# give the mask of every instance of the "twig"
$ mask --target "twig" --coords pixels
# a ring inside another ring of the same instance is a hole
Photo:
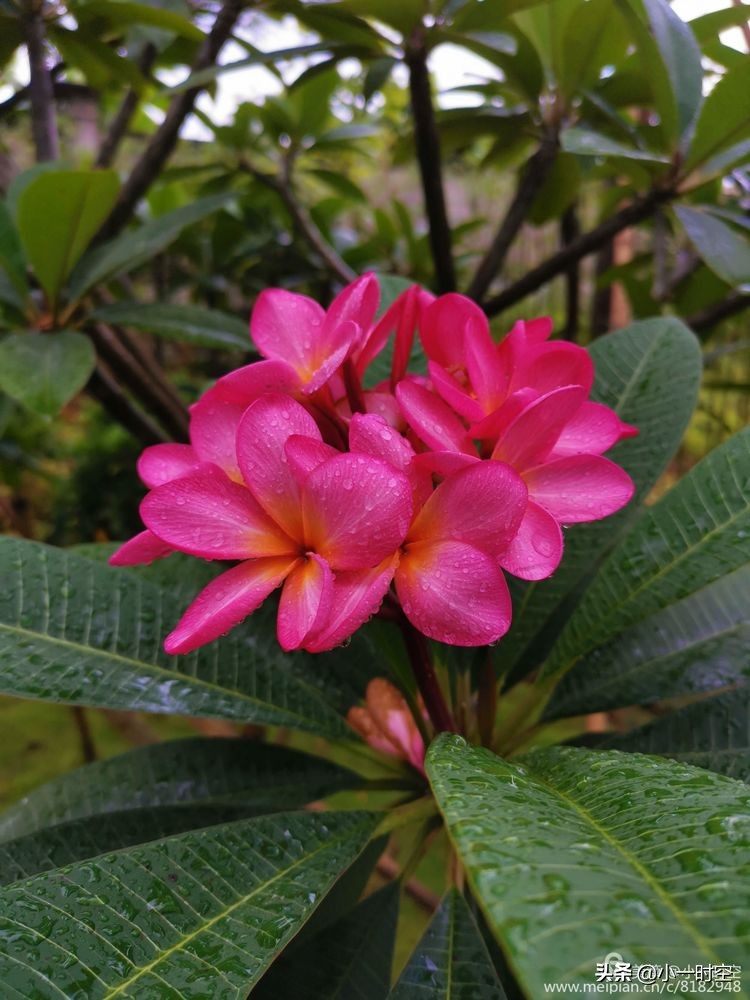
[[[176,146],[181,126],[193,108],[196,98],[205,85],[199,84],[175,95],[171,102],[164,119],[134,167],[123,187],[113,210],[97,235],[97,242],[116,236],[129,221],[138,203],[157,177]],[[231,34],[238,17],[248,0],[225,0],[210,31],[199,51],[191,70],[194,74],[213,65],[221,49]]]
[[[144,445],[169,442],[169,437],[152,420],[131,402],[105,367],[99,363],[87,384],[87,391],[100,402],[110,415]]]
[[[566,271],[570,265],[606,245],[617,233],[644,220],[654,213],[657,207],[674,197],[674,190],[665,188],[652,190],[633,201],[593,229],[583,234],[567,246],[530,271],[499,294],[484,304],[484,309],[488,316],[493,316],[515,304],[544,285],[558,275]]]
[[[432,913],[439,907],[440,897],[414,878],[404,882],[404,891],[410,896],[421,906]],[[400,875],[400,870],[396,861],[386,853],[378,861],[376,868],[379,874],[389,880],[397,879]]]
[[[442,175],[440,142],[436,125],[423,29],[418,27],[406,46],[405,61],[409,71],[409,86],[414,127],[417,157],[419,165],[426,213],[429,226],[429,240],[435,269],[438,291],[442,293],[455,291],[456,281],[452,250],[451,228],[448,220]]]
[[[563,338],[570,341],[574,340],[578,331],[579,323],[580,299],[580,285],[579,260],[573,260],[565,271],[566,291],[566,322],[562,334]],[[565,247],[571,244],[581,234],[575,203],[565,211],[562,217],[560,226],[561,246]]]
[[[96,166],[102,168],[110,166],[119,147],[126,133],[140,100],[140,96],[134,88],[129,88],[120,106],[111,123],[108,131],[104,138],[96,160]],[[156,47],[150,43],[146,43],[137,62],[137,66],[143,77],[148,75],[155,61],[157,53]]]
[[[526,219],[536,196],[547,177],[557,155],[558,145],[556,135],[550,134],[544,138],[537,152],[531,157],[521,175],[515,195],[491,245],[481,262],[467,291],[467,295],[477,301],[482,300],[495,277],[500,270],[510,247]]]
[[[595,286],[591,302],[590,333],[592,337],[598,337],[609,330],[612,302],[612,287],[611,282],[601,285],[601,277],[612,267],[614,260],[614,240],[610,239],[599,250],[596,255],[594,271]]]
[[[747,51],[750,52],[750,23],[746,20],[741,23],[740,28],[742,32],[745,45]],[[740,8],[745,6],[743,0],[732,0],[734,6]]]
[[[18,105],[24,102],[27,98],[30,99],[31,93],[30,84],[20,88],[4,101],[0,103],[0,119],[11,113]],[[55,83],[56,79],[64,69],[66,64],[59,62],[50,68],[49,72],[53,85],[53,95],[57,96],[57,88]]]
[[[425,705],[427,712],[436,732],[458,732],[458,727],[445,701],[436,676],[425,637],[409,622],[403,613],[399,622],[414,676]]]
[[[347,285],[357,277],[355,270],[350,268],[324,236],[305,207],[299,202],[293,187],[289,171],[285,171],[285,177],[281,177],[259,170],[242,157],[239,162],[240,169],[275,192],[280,198],[287,209],[294,225],[298,231],[322,260],[333,277]]]
[[[72,712],[78,732],[84,764],[85,763],[91,763],[97,759],[97,754],[87,715],[84,708],[80,706],[72,706]]]
[[[59,155],[59,144],[53,88],[53,79],[47,64],[47,51],[43,12],[43,0],[32,0],[23,19],[23,26],[29,62],[30,77],[29,92],[31,107],[31,124],[37,162],[57,159]]]
[[[750,294],[736,292],[731,294],[724,299],[704,309],[684,321],[696,332],[703,332],[709,330],[723,320],[750,308]]]

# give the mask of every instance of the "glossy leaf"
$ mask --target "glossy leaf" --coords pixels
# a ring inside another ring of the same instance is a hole
[[[747,540],[750,536],[750,479],[746,476],[750,454],[750,428],[714,450],[656,504],[648,509],[607,560],[568,622],[542,672],[546,676],[563,673],[586,654],[625,629],[676,603],[747,563]]]
[[[120,302],[94,310],[91,314],[92,318],[108,323],[139,329],[165,338],[212,348],[249,351],[251,347],[247,322],[216,310],[202,308],[197,306],[162,303]]]
[[[623,511],[605,521],[571,527],[565,531],[565,550],[562,564],[551,579],[531,584],[513,583],[514,611],[511,629],[498,648],[500,664],[507,670],[523,656],[528,670],[542,660],[552,640],[570,614],[564,600],[583,585],[632,519],[676,450],[697,402],[701,370],[701,356],[697,340],[685,326],[673,319],[662,318],[638,322],[625,329],[597,340],[590,349],[596,371],[593,398],[613,408],[623,420],[639,426],[640,434],[617,445],[607,455],[627,469],[638,487],[634,499]],[[529,650],[531,640],[536,640],[536,648]]]
[[[601,745],[607,748],[662,756],[723,774],[750,784],[750,687],[743,688],[705,699],[682,709],[658,717],[651,723],[626,734],[606,737]]]
[[[154,219],[133,230],[128,231],[85,255],[71,277],[69,292],[72,300],[78,299],[92,287],[117,275],[134,269],[161,252],[180,235],[185,228],[198,222],[224,207],[233,196],[231,191],[205,197]]]
[[[480,931],[464,899],[455,889],[451,889],[442,901],[389,996],[393,1000],[459,1000],[470,997],[474,1000],[506,1000],[506,995],[498,978]]]
[[[616,64],[627,43],[627,28],[613,0],[597,0],[597,2],[576,5],[564,28],[561,68],[561,81],[565,94],[569,96],[576,94],[582,84],[597,84],[602,66]]]
[[[59,549],[5,537],[0,540],[0,567],[8,584],[0,597],[0,632],[4,654],[0,669],[0,690],[19,696],[128,709],[210,716],[288,726],[344,739],[351,731],[327,701],[305,677],[301,666],[309,657],[284,655],[276,641],[273,607],[262,609],[240,630],[187,656],[169,657],[162,651],[163,636],[178,618],[194,587],[151,583],[136,574],[111,568]]]
[[[741,963],[750,939],[750,929],[743,917],[750,905],[750,881],[742,874],[747,855],[746,817],[750,804],[747,787],[731,779],[674,762],[616,752],[557,747],[528,754],[517,763],[505,762],[487,750],[469,747],[462,738],[445,734],[433,743],[427,758],[427,770],[450,836],[465,867],[472,890],[525,992],[533,998],[545,995],[545,983],[592,984],[598,963],[615,950],[636,964],[668,961],[677,965]]]
[[[404,35],[408,34],[414,26],[420,19],[423,12],[423,0],[339,0],[338,7],[343,10],[362,17],[372,18],[394,28]]]
[[[299,807],[344,787],[356,785],[359,780],[357,776],[326,761],[295,751],[242,738],[207,738],[195,737],[150,745],[98,762],[64,775],[38,788],[0,815],[0,841],[22,837],[49,827],[90,818],[97,815],[134,810],[215,806],[241,806],[259,813]]]
[[[298,1000],[385,1000],[390,986],[390,973],[399,907],[400,884],[393,882],[368,897],[342,918],[298,947],[293,946],[282,955],[256,989],[254,1000],[277,1000],[282,997],[293,997]]]
[[[94,348],[88,337],[73,331],[62,331],[50,334],[28,333],[11,334],[0,341],[0,388],[10,396],[30,409],[46,416],[53,416],[84,387],[93,370],[96,359]]]
[[[657,163],[669,163],[668,157],[650,151],[629,146],[601,133],[583,127],[579,126],[565,129],[561,134],[560,139],[562,149],[570,153],[586,156],[617,157],[635,160],[640,160]]]
[[[710,212],[686,206],[676,205],[674,211],[702,259],[721,279],[734,286],[750,283],[750,241]]]
[[[303,812],[246,820],[172,837],[140,847],[123,850],[14,884],[0,893],[0,923],[5,937],[0,973],[5,989],[26,997],[87,996],[87,1000],[164,995],[222,1000],[243,998],[272,961],[310,917],[322,899],[365,846],[376,824],[372,816],[362,813],[319,813]]]
[[[26,277],[26,264],[18,234],[8,207],[4,202],[0,202],[0,266],[6,273],[14,289],[24,299],[28,294],[28,289]]]
[[[547,716],[575,715],[639,704],[647,704],[686,694],[698,694],[750,679],[750,601],[750,565],[747,565],[660,611],[617,636],[614,640],[592,651],[568,673],[554,693]]]
[[[86,171],[56,171],[39,174],[24,189],[18,201],[17,214],[17,226],[28,262],[51,302],[55,303],[64,282],[109,213],[117,198],[120,185],[116,172],[108,170]]]
[[[690,170],[704,163],[748,136],[750,129],[750,61],[744,59],[742,64],[721,77],[707,96],[697,122],[687,161],[686,168]]]
[[[128,26],[134,24],[155,27],[194,41],[201,42],[204,37],[203,32],[187,18],[173,10],[143,3],[137,3],[130,0],[91,0],[81,4],[76,4],[76,15],[78,19],[103,18],[115,25]]]

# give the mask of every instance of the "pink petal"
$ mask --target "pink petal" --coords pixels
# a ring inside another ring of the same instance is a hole
[[[627,504],[632,497],[635,487],[629,475],[619,466],[604,457],[580,455],[560,459],[540,466],[524,474],[530,497],[560,522],[565,524],[593,521],[609,516]]]
[[[474,453],[473,444],[460,420],[442,399],[412,380],[406,379],[397,386],[396,395],[402,411],[409,424],[420,439],[430,448],[439,451],[455,451],[470,454]]]
[[[400,339],[409,341],[406,357],[407,363],[416,323],[418,301],[416,297],[418,286],[413,286],[400,294],[386,310],[378,321],[364,337],[356,358],[357,372],[361,377],[369,365],[384,348],[393,330],[403,331]],[[397,333],[397,343],[399,338]]]
[[[154,561],[171,555],[174,550],[171,546],[160,540],[150,530],[144,530],[121,545],[109,558],[108,563],[113,566],[120,566],[147,565]]]
[[[449,373],[437,363],[430,361],[428,365],[429,374],[434,387],[446,403],[466,420],[472,422],[479,420],[483,417],[484,411],[480,403],[468,393],[455,376]]]
[[[498,347],[492,339],[487,325],[481,326],[473,324],[465,335],[465,350],[467,370],[472,387],[480,404],[481,413],[486,414],[496,410],[505,399],[509,391],[512,372],[503,364]],[[480,419],[474,416],[472,420]]]
[[[429,471],[420,468],[414,463],[415,453],[411,445],[400,433],[390,426],[380,417],[374,414],[355,414],[351,420],[349,430],[350,451],[364,453],[381,459],[405,474],[411,485],[415,510],[423,504],[432,491],[432,480]]]
[[[448,477],[434,491],[417,517],[408,535],[409,543],[417,541],[434,541],[450,539],[467,543],[497,558],[505,551],[519,528],[527,503],[527,490],[522,479],[511,467],[495,461],[481,461]]]
[[[299,485],[303,483],[309,473],[324,461],[336,456],[339,452],[333,447],[313,438],[295,434],[289,437],[284,444],[284,451],[287,461],[293,472]]]
[[[270,393],[296,394],[300,389],[301,384],[299,374],[285,361],[265,360],[246,365],[229,373],[218,380],[212,392],[225,401],[246,407],[263,395]]]
[[[261,508],[247,489],[231,480],[216,467],[207,465],[198,471],[153,489],[142,501],[140,510],[143,521],[156,536],[176,549],[208,559],[242,559],[287,554],[296,551],[298,547]]]
[[[536,319],[521,321],[517,324],[523,328],[524,334],[528,341],[537,343],[547,340],[551,334],[553,329],[553,323],[551,317],[541,317]]]
[[[559,565],[563,551],[563,542],[561,529],[555,518],[542,508],[530,500],[528,504],[518,532],[501,559],[501,565],[508,572],[524,580],[540,580],[549,577]]]
[[[581,385],[588,396],[593,383],[594,371],[592,359],[585,349],[575,344],[557,341],[557,342],[526,346],[521,353],[513,384],[514,389],[529,386],[541,395],[559,387],[569,385]]]
[[[211,462],[226,472],[233,480],[242,481],[237,460],[236,439],[237,430],[246,406],[231,403],[221,399],[214,388],[210,390],[190,409],[190,438],[196,454],[202,462]]]
[[[391,390],[405,377],[410,359],[421,305],[428,294],[424,292],[415,284],[406,293],[403,307],[396,330],[392,362],[390,382]]]
[[[399,547],[405,536],[412,517],[411,487],[405,476],[381,460],[360,454],[342,454],[325,462],[310,473],[302,488],[304,535],[308,547],[324,557],[335,571],[373,567]]]
[[[420,320],[420,335],[427,357],[447,369],[464,367],[464,334],[468,323],[487,327],[487,319],[480,307],[464,296],[454,293],[441,296],[425,309]]]
[[[330,605],[330,616],[325,624],[306,638],[304,648],[310,652],[323,652],[341,644],[378,610],[389,587],[399,560],[399,553],[395,552],[374,568],[339,572],[335,573]]]
[[[310,298],[281,289],[275,288],[262,291],[255,304],[252,314],[250,326],[251,337],[261,354],[270,359],[286,362],[306,381],[312,369],[311,361],[326,314],[321,306]]]
[[[367,412],[379,415],[392,427],[401,427],[406,428],[399,405],[395,397],[389,392],[371,390],[364,393],[365,404]]]
[[[196,469],[201,463],[193,448],[189,445],[183,444],[158,444],[146,448],[138,459],[137,468],[139,476],[145,485],[150,488],[161,485]]]
[[[291,435],[300,435],[321,441],[320,432],[312,416],[297,402],[281,395],[267,395],[254,402],[243,416],[237,432],[237,449],[239,464],[245,483],[263,509],[288,533],[296,539],[301,539],[302,521],[299,489],[296,475],[286,460],[284,446]]]
[[[330,329],[334,329],[344,323],[350,321],[356,324],[360,331],[368,331],[373,322],[380,298],[380,291],[376,276],[372,273],[368,273],[354,280],[338,294],[327,310],[325,320],[325,326]]]
[[[605,405],[590,401],[585,401],[577,412],[566,425],[554,448],[553,457],[580,454],[588,454],[601,455],[620,440],[635,436],[639,433],[637,428],[622,421],[614,411]]]
[[[167,653],[174,654],[187,653],[221,636],[237,625],[260,606],[263,601],[284,579],[296,564],[296,560],[287,558],[261,559],[242,563],[222,574],[205,587],[189,607],[176,627],[165,640],[164,647]]]
[[[551,451],[565,426],[584,401],[586,393],[582,387],[575,385],[560,388],[548,393],[525,406],[500,436],[492,457],[508,463],[519,471],[541,463]]]
[[[320,624],[326,621],[330,612],[333,580],[333,575],[326,561],[312,552],[308,558],[299,562],[286,579],[282,590],[277,619],[277,635],[280,646],[286,651],[300,648],[304,643],[305,638]]]
[[[321,339],[317,345],[307,373],[304,378],[303,393],[309,395],[319,390],[332,378],[349,355],[359,338],[361,332],[359,326],[352,322],[347,321],[328,333],[325,340]]]
[[[509,629],[511,618],[511,603],[507,585],[494,559],[470,545],[455,541],[410,543],[400,563],[395,578],[396,589],[406,616],[421,632],[429,637],[452,645],[467,646],[485,645],[496,641]]]

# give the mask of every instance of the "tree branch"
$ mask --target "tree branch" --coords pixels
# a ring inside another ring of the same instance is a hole
[[[87,392],[98,400],[109,414],[145,446],[160,443],[169,442],[169,437],[145,414],[141,410],[134,406],[105,367],[99,362],[87,385]]]
[[[426,213],[429,226],[429,240],[436,273],[438,291],[442,293],[454,291],[456,287],[455,271],[453,262],[451,229],[448,219],[442,177],[440,142],[435,118],[427,59],[427,51],[421,27],[415,31],[406,48],[405,61],[409,71],[409,87],[414,125],[417,157],[419,165]]]
[[[566,291],[566,322],[562,335],[564,339],[571,341],[575,339],[579,327],[580,309],[580,287],[579,260],[573,260],[565,271]],[[575,241],[580,235],[580,228],[575,203],[563,213],[560,225],[561,246],[565,248]]]
[[[240,169],[275,192],[285,205],[296,229],[322,260],[332,276],[345,284],[352,282],[357,276],[353,269],[343,260],[335,249],[326,239],[305,207],[298,201],[289,176],[282,178],[257,169],[245,159],[241,159],[239,163]]]
[[[724,299],[704,309],[685,320],[686,324],[696,332],[703,332],[709,330],[721,321],[750,308],[750,294],[735,292]]]
[[[37,162],[56,160],[59,155],[59,144],[53,88],[53,79],[47,64],[47,49],[44,24],[43,3],[32,0],[23,18],[23,27],[28,55],[30,74],[29,92],[31,107],[31,124]]]
[[[570,265],[606,245],[617,233],[644,220],[654,213],[657,207],[674,197],[675,191],[666,188],[652,190],[636,199],[593,229],[583,234],[483,305],[488,316],[494,316],[521,300],[567,270]]]
[[[131,122],[139,103],[140,96],[136,90],[131,88],[127,92],[104,138],[95,163],[96,167],[103,168],[110,166]],[[146,42],[137,63],[138,68],[142,75],[147,76],[150,72],[156,59],[157,51],[156,46]]]
[[[551,133],[543,139],[539,148],[529,160],[521,174],[515,195],[491,245],[480,264],[467,291],[467,295],[478,302],[482,300],[495,277],[498,273],[513,242],[526,219],[536,196],[547,177],[557,155],[558,147],[557,136]]]
[[[203,86],[198,84],[174,96],[164,119],[134,167],[122,189],[116,205],[97,236],[97,242],[116,236],[129,221],[136,206],[157,177],[176,146],[181,126],[192,109]],[[202,45],[191,69],[191,73],[196,73],[213,65],[223,45],[230,35],[246,0],[225,0],[211,30]]]

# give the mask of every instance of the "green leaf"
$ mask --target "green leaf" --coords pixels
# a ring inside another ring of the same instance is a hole
[[[19,295],[22,302],[28,297],[28,287],[26,277],[26,264],[18,234],[10,212],[5,202],[0,202],[0,268],[4,269],[13,287]]]
[[[4,537],[0,541],[0,568],[8,584],[0,596],[0,634],[5,655],[0,668],[0,690],[11,694],[54,701],[178,714],[201,715],[288,726],[336,738],[351,738],[351,730],[303,673],[313,662],[324,682],[326,658],[284,654],[276,642],[273,605],[270,601],[243,626],[217,642],[187,656],[169,657],[162,650],[163,638],[197,591],[190,581],[157,585],[131,572],[120,571],[58,549]]]
[[[66,278],[109,213],[117,198],[120,184],[117,174],[111,170],[98,171],[57,171],[40,174],[25,187],[19,199],[17,213],[17,225],[28,262],[51,302],[55,303]]]
[[[652,32],[667,70],[676,104],[678,122],[681,136],[687,131],[695,117],[702,100],[702,90],[703,74],[700,50],[691,29],[674,11],[667,0],[643,0]]]
[[[560,139],[562,149],[570,153],[586,156],[621,157],[628,159],[639,160],[657,163],[669,163],[669,157],[649,151],[629,146],[603,134],[581,126],[564,129],[561,134]]]
[[[323,169],[312,169],[305,172],[317,178],[335,192],[345,198],[354,202],[367,203],[367,197],[360,187],[349,178],[340,172]]]
[[[0,815],[0,840],[20,838],[52,826],[90,818],[96,815],[138,809],[228,805],[241,806],[259,813],[299,807],[359,781],[357,776],[328,762],[297,751],[244,739],[194,737],[150,745],[98,762],[64,775],[36,789],[18,803]]]
[[[67,64],[80,70],[83,74],[89,86],[97,90],[105,88],[111,84],[126,85],[134,90],[137,94],[141,94],[146,86],[146,81],[134,60],[119,55],[115,48],[100,39],[98,32],[87,25],[80,24],[74,29],[68,29],[56,24],[50,26],[50,37]]]
[[[114,304],[101,307],[90,313],[91,318],[112,324],[126,326],[152,333],[165,338],[212,348],[249,351],[251,347],[247,322],[219,311],[190,305],[159,303],[119,302]]]
[[[134,24],[147,25],[168,31],[178,36],[202,43],[205,37],[203,32],[187,18],[173,10],[162,7],[121,0],[91,0],[91,2],[75,5],[75,16],[80,20],[92,18],[104,18],[112,24],[127,26]]]
[[[213,214],[226,205],[233,196],[232,191],[205,197],[152,220],[135,229],[131,230],[86,254],[72,274],[69,290],[71,300],[77,300],[93,286],[140,266],[161,252],[180,235],[183,230]]]
[[[614,640],[593,650],[568,673],[554,694],[547,712],[548,717],[580,714],[654,702],[690,693],[699,693],[733,684],[750,677],[750,661],[747,652],[750,647],[750,565],[747,565],[663,609],[617,636]]]
[[[0,893],[0,926],[4,927],[5,945],[0,961],[0,973],[5,989],[23,997],[86,996],[87,1000],[171,995],[182,998],[243,998],[366,845],[376,823],[372,816],[364,813],[319,813],[303,812],[246,820],[175,836],[140,847],[127,849],[13,884]]]
[[[28,333],[10,334],[0,342],[0,388],[10,396],[30,409],[47,416],[53,416],[84,387],[90,376],[96,362],[95,351],[88,337],[74,331],[62,331],[50,334]]]
[[[344,917],[300,946],[288,949],[273,966],[254,992],[253,1000],[276,1000],[283,997],[293,997],[297,1000],[342,1000],[348,998],[359,1000],[384,1000],[390,988],[390,974],[399,905],[399,883],[393,882],[368,897]]]
[[[398,61],[391,57],[384,57],[373,60],[369,65],[363,83],[363,95],[366,102],[370,100],[375,93],[383,89]]]
[[[424,7],[423,0],[339,0],[337,7],[352,14],[374,19],[394,28],[403,35],[408,34],[414,26],[420,21]]]
[[[675,206],[674,211],[691,241],[702,258],[715,274],[732,286],[741,286],[750,282],[750,241],[737,232],[714,215],[696,208],[684,206]]]
[[[528,671],[542,660],[555,636],[570,614],[565,601],[583,587],[593,574],[601,560],[633,518],[677,448],[697,402],[701,371],[701,354],[697,340],[685,326],[675,319],[662,318],[638,322],[623,330],[598,339],[590,349],[596,372],[592,398],[613,408],[624,421],[638,425],[640,434],[617,445],[607,455],[626,468],[638,487],[634,499],[622,512],[601,522],[574,526],[565,531],[565,551],[562,564],[551,579],[537,583],[513,585],[514,608],[512,628],[498,648],[500,662],[507,670],[522,658]],[[528,648],[534,639],[537,648]]]
[[[547,983],[593,984],[597,963],[614,950],[635,964],[669,961],[677,965],[741,963],[750,939],[750,930],[744,918],[750,904],[750,885],[738,875],[747,857],[746,827],[750,796],[745,786],[728,778],[669,761],[616,752],[557,747],[528,754],[518,763],[505,762],[489,751],[468,746],[462,738],[445,734],[432,743],[427,759],[427,771],[450,836],[465,867],[472,890],[528,997],[543,997]]]
[[[747,540],[750,536],[750,479],[747,474],[750,451],[750,429],[739,433],[708,455],[657,503],[648,509],[614,550],[567,623],[544,669],[544,677],[568,670],[581,657],[630,626],[692,594],[747,563]]]
[[[389,996],[390,1000],[410,1000],[417,996],[426,1000],[459,1000],[464,997],[474,1000],[506,1000],[506,995],[498,978],[480,931],[464,899],[455,889],[451,889],[444,898]]]
[[[649,724],[623,735],[606,737],[601,745],[613,749],[663,756],[691,765],[701,767],[750,783],[750,688],[743,688],[706,699],[656,719]]]
[[[617,65],[627,43],[627,30],[613,0],[597,0],[592,2],[577,5],[565,23],[561,65],[561,82],[565,95],[570,97],[577,93],[582,84],[596,85],[603,65]]]
[[[706,98],[696,125],[685,168],[689,170],[701,165],[725,149],[745,138],[750,130],[750,61],[744,59],[741,65],[729,71],[721,77]]]

